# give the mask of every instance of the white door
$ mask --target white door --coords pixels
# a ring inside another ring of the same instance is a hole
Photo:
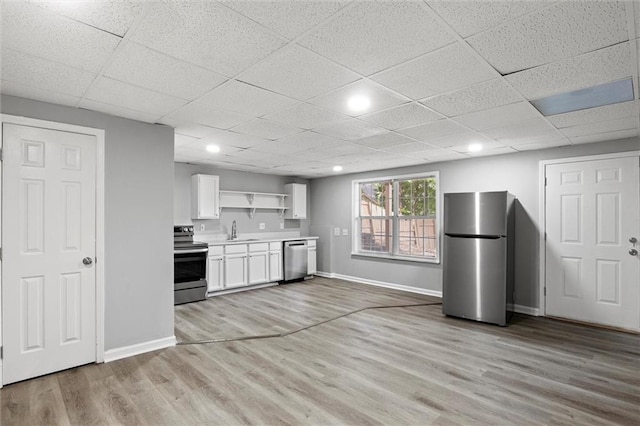
[[[639,212],[639,157],[621,158],[568,163],[546,166],[547,185],[546,190],[546,311],[548,315],[630,329],[640,329],[640,298],[639,257],[633,252],[640,247],[629,240],[640,239]]]
[[[96,210],[96,138],[91,136],[10,124],[3,124],[3,197],[2,216],[3,220],[2,333],[4,341],[3,380],[5,384],[96,361],[96,282],[94,265],[96,238],[95,224]]]

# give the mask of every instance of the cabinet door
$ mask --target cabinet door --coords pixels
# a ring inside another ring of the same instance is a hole
[[[285,218],[292,219],[306,219],[307,215],[307,186],[304,184],[299,184],[293,183],[285,185],[285,189],[288,196],[286,202],[288,209],[285,214]]]
[[[208,256],[207,275],[207,288],[208,292],[218,291],[223,289],[224,278],[223,273],[224,268],[222,256]]]
[[[316,248],[309,248],[307,254],[308,258],[307,259],[307,273],[310,275],[314,274],[318,271],[317,270]]]
[[[225,288],[230,288],[246,286],[248,282],[247,277],[247,254],[240,254],[238,255],[229,255],[225,256],[224,274],[225,278]]]
[[[192,218],[197,219],[215,219],[219,218],[219,176],[198,174],[192,176]]]
[[[251,253],[249,256],[249,284],[256,284],[268,282],[268,252],[263,252]]]
[[[270,282],[278,281],[282,280],[282,251],[270,251],[270,269],[269,267],[270,274]]]

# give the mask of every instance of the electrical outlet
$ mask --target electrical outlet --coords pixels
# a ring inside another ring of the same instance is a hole
[[[205,224],[200,224],[200,231],[205,231]]]
[[[259,229],[261,230],[265,230],[266,228],[266,227],[265,223],[259,223]]]
[[[342,235],[344,236],[348,236],[348,230],[347,228],[343,228],[342,231]]]
[[[340,236],[340,229],[339,227],[335,227],[334,230],[334,236]]]

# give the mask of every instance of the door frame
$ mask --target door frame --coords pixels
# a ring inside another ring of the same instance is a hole
[[[539,163],[539,220],[540,224],[539,241],[539,266],[538,289],[539,299],[538,316],[546,316],[546,297],[545,293],[546,281],[546,187],[545,183],[546,175],[546,166],[550,165],[581,162],[633,157],[640,157],[640,151],[624,151],[624,152],[583,156],[579,157],[572,157],[547,160],[541,160]]]
[[[88,135],[96,137],[96,248],[96,260],[95,264],[96,286],[95,314],[96,318],[96,356],[95,363],[104,363],[105,295],[105,159],[105,130],[69,124],[12,115],[0,114],[0,150],[3,146],[3,135],[2,128],[5,123]],[[2,297],[0,291],[0,346],[3,346],[2,325]],[[0,357],[0,389],[3,385],[3,361]],[[0,162],[0,189],[2,186],[3,163]],[[2,205],[4,194],[0,198],[0,223],[2,223]],[[2,263],[0,259],[0,289],[2,289]],[[1,245],[2,226],[0,226],[0,243]]]

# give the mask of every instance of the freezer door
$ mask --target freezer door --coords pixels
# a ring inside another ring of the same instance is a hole
[[[507,214],[508,192],[501,192],[448,193],[444,195],[444,233],[456,235],[495,235],[499,236],[507,234]]]
[[[503,237],[494,239],[480,238],[457,238],[445,236],[443,244],[443,314],[502,325],[506,325],[507,317],[506,295],[507,287],[507,239]]]

